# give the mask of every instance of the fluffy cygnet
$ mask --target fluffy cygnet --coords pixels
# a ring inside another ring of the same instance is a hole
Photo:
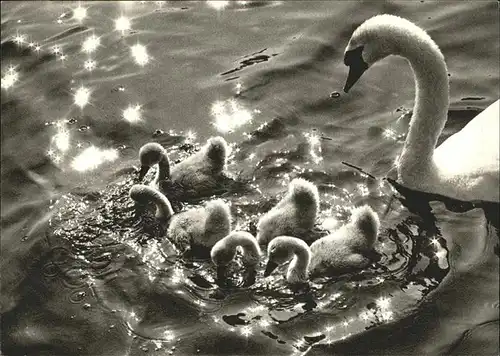
[[[210,194],[217,186],[218,182],[221,178],[227,161],[228,147],[226,141],[221,137],[211,137],[200,151],[190,156],[170,169],[170,167],[166,151],[162,146],[156,143],[148,143],[140,148],[139,155],[141,166],[139,178],[142,179],[153,165],[158,164],[158,169],[156,177],[151,184],[159,189],[164,193],[169,185],[164,183],[168,179],[182,188],[186,195],[197,195]]]
[[[311,258],[311,252],[308,245],[302,240],[295,237],[287,236],[277,236],[269,243],[267,251],[268,260],[264,274],[265,277],[269,276],[278,266],[292,259],[287,271],[286,278],[287,282],[292,284],[305,283],[309,281],[309,269]]]
[[[167,235],[172,243],[183,252],[190,250],[195,255],[200,255],[204,257],[210,252],[210,248],[218,241],[228,235],[231,229],[231,216],[229,208],[227,204],[221,200],[216,200],[208,202],[205,207],[191,209],[174,215],[173,210],[169,201],[163,194],[156,189],[150,186],[140,184],[136,184],[130,190],[130,197],[137,203],[144,205],[151,203],[156,204],[156,216],[160,223],[165,225],[169,223]]]
[[[223,200],[217,200],[209,201],[204,207],[191,209],[173,216],[170,223],[167,233],[172,242],[183,252],[190,250],[192,254],[201,257],[208,257],[211,248],[220,240],[229,234],[231,229],[231,216],[229,207]]]
[[[307,239],[308,233],[313,229],[319,208],[319,195],[317,187],[311,182],[301,178],[297,178],[290,181],[288,192],[277,205],[261,217],[257,225],[257,239],[260,244],[264,245],[269,243],[274,237],[282,235],[290,235]]]
[[[236,255],[237,249],[239,246],[243,251],[242,262],[243,266],[246,270],[245,283],[244,285],[250,285],[255,282],[256,268],[259,262],[261,254],[260,248],[254,236],[247,232],[241,231],[233,231],[232,233],[217,242],[211,249],[211,258],[213,262],[217,267],[217,280],[219,285],[224,285],[226,281],[226,271],[227,267],[233,260]]]
[[[310,247],[303,241],[297,238],[288,236],[279,236],[272,240],[268,246],[268,261],[264,275],[267,276],[281,264],[293,258],[288,269],[286,277],[287,282],[294,284],[307,282],[310,277],[331,276],[357,269],[361,269],[369,265],[371,261],[370,253],[373,253],[373,247],[378,235],[378,230],[380,225],[378,216],[370,207],[365,205],[354,210],[350,222],[335,232],[316,241]]]
[[[309,269],[312,276],[343,272],[355,269],[361,269],[369,265],[373,257],[374,249],[374,245],[377,240],[380,223],[378,215],[368,205],[364,205],[353,210],[351,217],[350,222],[343,226],[333,233],[322,238],[312,243],[310,249],[313,256]]]

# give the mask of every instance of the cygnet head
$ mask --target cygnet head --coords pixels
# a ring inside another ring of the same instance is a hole
[[[345,50],[344,59],[345,66],[349,66],[349,73],[344,90],[346,93],[351,88],[368,68],[376,62],[392,54],[401,55],[403,51],[412,50],[419,51],[420,49],[415,44],[421,42],[434,43],[430,38],[426,32],[411,22],[395,15],[384,14],[375,16],[367,20],[358,27],[354,32]],[[415,41],[415,39],[423,39],[420,41]]]
[[[142,146],[139,151],[139,156],[141,167],[139,178],[141,181],[149,170],[150,167],[161,162],[168,167],[169,162],[167,157],[166,150],[159,144],[155,142],[150,142]]]
[[[146,185],[140,184],[136,184],[131,187],[129,193],[129,197],[137,203],[143,205],[150,203],[154,203],[156,206],[156,217],[161,220],[166,221],[170,219],[173,214],[173,210],[169,201],[163,194],[156,189],[152,187]]]
[[[295,178],[290,182],[287,194],[282,199],[278,204],[260,218],[257,227],[257,239],[260,245],[267,245],[274,237],[282,235],[290,235],[297,236],[313,228],[319,208],[319,195],[317,187],[311,182],[301,178]]]
[[[219,266],[229,264],[234,258],[236,254],[236,249],[239,245],[243,248],[244,256],[244,262],[245,264],[254,266],[258,264],[261,253],[260,248],[255,239],[250,233],[242,231],[233,231],[227,236],[221,240],[220,240],[212,247],[211,256],[213,263]]]
[[[217,267],[217,281],[220,286],[225,286],[227,282],[226,273],[228,267],[233,261],[236,255],[237,248],[242,248],[243,252],[242,262],[246,270],[245,285],[252,285],[255,281],[256,270],[255,269],[259,262],[261,254],[259,246],[254,237],[250,233],[242,231],[233,231],[228,235],[214,245],[211,250],[211,258],[213,262]]]
[[[302,240],[294,237],[286,236],[278,236],[269,243],[267,251],[268,261],[264,274],[265,277],[269,276],[278,266],[288,261],[294,257],[294,259],[290,265],[286,277],[288,282],[293,283],[302,283],[307,281],[308,277],[308,272],[311,256],[309,246]]]
[[[213,173],[220,173],[224,170],[227,160],[228,151],[228,147],[227,143],[223,137],[217,136],[209,139],[203,149],[206,155],[210,162],[210,166],[212,167]]]

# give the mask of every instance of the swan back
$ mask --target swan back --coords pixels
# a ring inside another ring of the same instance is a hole
[[[205,240],[204,244],[211,247],[218,241],[228,235],[231,229],[231,216],[230,209],[227,203],[220,199],[216,199],[207,203],[205,207],[206,217],[204,225],[205,235]]]
[[[368,249],[372,248],[375,243],[377,239],[380,226],[380,221],[377,213],[375,213],[371,207],[367,205],[362,206],[354,209],[352,212],[350,223],[357,231],[358,238],[353,239],[353,246],[358,246],[363,249]]]
[[[282,235],[305,236],[307,232],[313,228],[319,208],[319,195],[317,187],[311,182],[301,178],[296,178],[290,182],[288,191],[278,204],[260,218],[257,227],[257,239],[260,244],[268,244],[274,237]]]
[[[311,244],[312,259],[309,270],[312,276],[331,274],[332,275],[352,270],[366,267],[370,262],[370,256],[377,238],[380,225],[379,217],[368,205],[364,205],[353,210],[351,218],[349,222],[336,231],[329,235],[321,238]]]
[[[210,162],[209,166],[214,174],[218,174],[222,173],[226,165],[228,152],[228,147],[227,143],[224,138],[219,136],[210,138],[203,149],[205,153],[206,157]]]

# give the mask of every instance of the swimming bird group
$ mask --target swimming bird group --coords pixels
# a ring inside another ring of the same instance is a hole
[[[210,257],[217,268],[217,279],[220,285],[224,285],[227,268],[234,260],[240,248],[242,254],[241,261],[247,273],[247,285],[253,283],[262,257],[261,246],[267,246],[267,264],[263,276],[268,276],[281,264],[291,261],[286,274],[286,281],[291,284],[304,283],[317,276],[333,276],[366,268],[375,260],[380,223],[377,213],[367,205],[353,209],[350,221],[327,236],[314,240],[311,233],[316,223],[320,201],[318,189],[313,183],[301,178],[293,179],[282,199],[258,220],[256,236],[244,231],[232,231],[230,207],[223,200],[217,199],[208,202],[203,206],[175,214],[168,198],[168,183],[178,184],[187,194],[204,196],[211,193],[224,173],[228,152],[226,141],[220,137],[212,137],[200,151],[171,168],[166,150],[159,143],[147,143],[139,150],[140,168],[139,179],[143,179],[150,168],[157,164],[156,175],[149,185],[137,184],[130,189],[130,197],[138,204],[151,204],[156,206],[156,219],[166,227],[167,237],[181,252],[191,251],[196,256]],[[426,32],[408,20],[392,15],[378,15],[366,21],[355,30],[345,50],[344,63],[350,68],[344,90],[346,94],[372,64],[390,55],[398,55],[407,59],[414,72],[416,84],[416,98],[408,134],[398,164],[398,182],[412,189],[463,200],[499,201],[499,187],[498,121],[499,101],[495,102],[460,131],[435,148],[439,136],[446,122],[449,103],[449,84],[446,64],[439,48]]]
[[[147,170],[154,164],[158,165],[156,176],[149,185],[137,184],[130,189],[129,196],[139,205],[155,205],[157,222],[166,226],[167,238],[184,254],[189,251],[195,257],[210,257],[217,268],[217,281],[222,286],[225,282],[228,265],[234,261],[238,249],[242,250],[241,261],[245,270],[245,285],[253,284],[262,254],[260,245],[268,245],[269,260],[267,273],[271,271],[270,267],[296,256],[287,278],[288,283],[306,282],[310,266],[314,266],[312,272],[325,272],[333,275],[344,272],[349,268],[362,268],[369,264],[369,259],[362,254],[372,249],[377,237],[379,223],[377,214],[366,205],[353,213],[353,221],[333,234],[314,242],[310,247],[305,241],[311,242],[311,232],[315,224],[319,207],[319,195],[317,187],[311,182],[301,178],[292,179],[285,195],[273,208],[261,217],[257,225],[258,232],[256,237],[245,231],[231,231],[231,215],[229,207],[223,200],[217,199],[207,202],[204,207],[195,208],[175,214],[168,198],[161,190],[161,181],[182,179],[189,184],[192,191],[198,187],[197,182],[204,180],[202,194],[208,186],[216,184],[217,179],[223,172],[226,156],[225,140],[219,137],[209,139],[202,150],[172,168],[176,175],[170,175],[170,166],[165,148],[156,143],[147,143],[139,151],[141,166],[139,175],[142,180]]]

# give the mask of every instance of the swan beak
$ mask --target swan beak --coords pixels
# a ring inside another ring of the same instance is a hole
[[[353,65],[349,67],[349,72],[344,88],[344,92],[347,93],[358,80],[360,78],[367,68],[368,67],[362,68],[364,67],[356,66]]]
[[[141,168],[139,174],[139,180],[143,181],[142,180],[145,176],[149,170],[150,167],[146,166],[141,166]]]
[[[264,277],[266,277],[270,275],[279,265],[276,263],[272,261],[268,261],[264,274]]]
[[[363,46],[362,46],[355,49],[347,51],[344,56],[344,61],[345,65],[349,66],[349,71],[347,79],[343,90],[346,94],[358,80],[362,75],[368,68],[368,64],[364,60],[362,56]]]

